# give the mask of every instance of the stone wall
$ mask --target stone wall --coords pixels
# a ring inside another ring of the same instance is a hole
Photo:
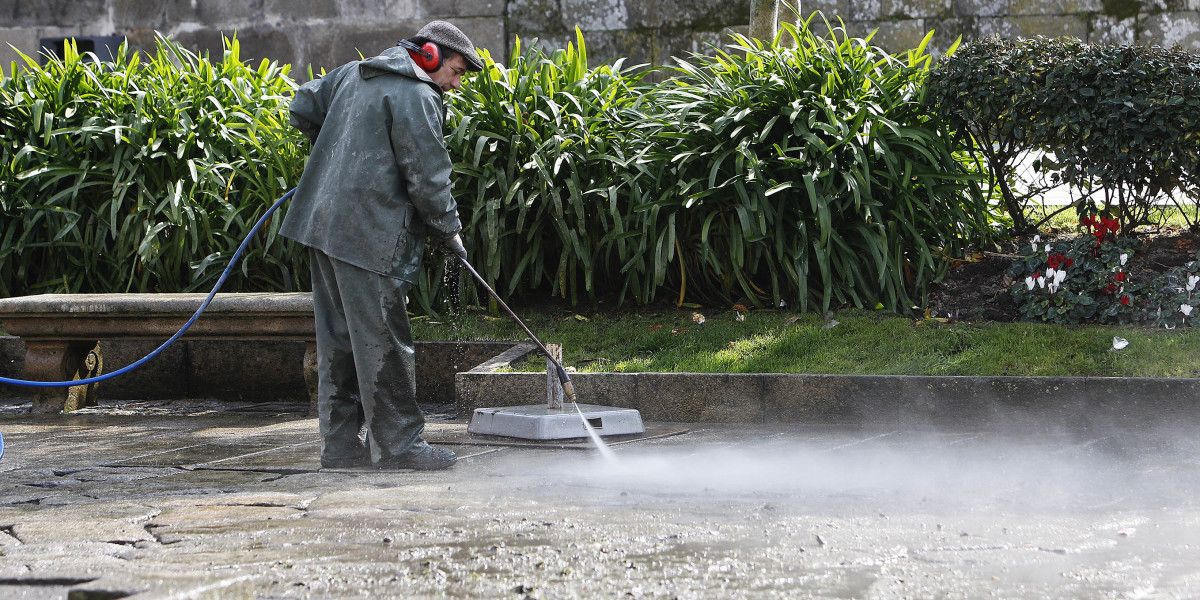
[[[828,14],[839,14],[857,35],[878,27],[876,42],[891,49],[914,47],[931,28],[936,31],[933,46],[943,50],[960,35],[967,40],[993,35],[1005,37],[1072,36],[1095,43],[1179,45],[1190,50],[1200,50],[1200,0],[818,0],[804,4],[804,11],[822,10]]]
[[[668,58],[707,48],[732,30],[747,31],[751,0],[0,0],[0,63],[15,59],[8,43],[28,53],[36,51],[42,38],[81,35],[124,35],[137,47],[151,46],[156,30],[198,49],[219,50],[222,33],[238,32],[244,59],[270,58],[298,65],[295,74],[303,79],[304,66],[333,67],[363,54],[372,55],[411,34],[429,19],[442,18],[456,22],[478,45],[505,59],[514,37],[537,38],[545,46],[562,46],[572,37],[575,25],[585,31],[593,64],[627,56],[631,63],[662,63]],[[1200,0],[817,0],[800,4],[803,11],[823,10],[829,17],[840,16],[856,36],[878,27],[877,43],[895,50],[916,45],[928,29],[937,29],[934,47],[943,49],[959,35],[969,39],[987,35],[1071,35],[1094,42],[1178,44],[1189,49],[1200,49]]]
[[[305,66],[330,67],[385,49],[433,18],[445,18],[459,25],[479,45],[505,61],[515,35],[557,48],[573,38],[575,26],[584,30],[593,64],[628,56],[630,62],[658,63],[718,44],[729,31],[746,31],[750,16],[750,0],[0,0],[0,63],[17,58],[7,44],[33,54],[42,38],[84,35],[125,35],[136,47],[149,47],[157,30],[198,49],[221,50],[221,35],[238,31],[243,59],[277,59],[297,66],[294,75],[304,79]],[[1070,35],[1094,42],[1179,44],[1187,49],[1200,49],[1200,0],[816,0],[801,3],[804,12],[821,10],[831,18],[840,17],[855,36],[878,28],[876,42],[892,50],[915,46],[929,29],[937,30],[934,48],[945,48],[956,37]]]
[[[748,22],[750,0],[0,0],[0,60],[4,65],[16,58],[8,43],[29,54],[37,51],[42,38],[82,35],[125,35],[135,47],[153,46],[155,32],[161,32],[194,48],[220,51],[222,34],[238,33],[243,59],[255,60],[267,57],[296,65],[295,74],[303,79],[304,66],[333,67],[358,57],[359,52],[369,57],[414,33],[424,23],[437,18],[453,21],[477,44],[505,63],[514,36],[539,39],[544,46],[565,45],[577,24],[585,31],[594,63],[628,55],[637,61],[662,62],[667,56],[693,50],[719,39],[725,30]]]

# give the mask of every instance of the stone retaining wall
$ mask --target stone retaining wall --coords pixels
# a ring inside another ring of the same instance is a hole
[[[0,0],[0,62],[6,64],[15,58],[8,43],[28,53],[36,51],[42,38],[83,35],[125,35],[136,47],[149,47],[157,30],[198,49],[219,50],[221,33],[239,32],[243,59],[269,58],[297,65],[294,75],[305,80],[304,66],[332,67],[363,55],[372,55],[410,34],[430,19],[443,18],[457,23],[478,45],[506,59],[514,37],[538,38],[547,46],[563,46],[578,25],[586,34],[593,64],[627,56],[631,63],[664,63],[670,57],[707,49],[731,30],[747,31],[751,1],[747,0],[72,0]],[[1200,49],[1200,0],[818,0],[801,3],[804,11],[822,10],[831,17],[840,16],[856,36],[878,27],[877,43],[895,49],[914,46],[930,28],[938,30],[934,47],[943,49],[958,35],[971,39],[987,35],[1068,35],[1099,42],[1178,44],[1191,49]]]
[[[208,398],[226,400],[309,402],[302,367],[305,342],[218,341],[186,340],[179,341],[141,369],[100,384],[99,392],[102,398],[114,400],[156,400]],[[423,403],[454,404],[455,373],[467,370],[513,346],[515,342],[416,342],[418,395]],[[101,347],[107,373],[129,364],[154,350],[158,342],[125,340],[101,340]],[[21,377],[24,360],[24,343],[17,337],[0,336],[0,376]],[[29,388],[0,385],[0,399],[29,397]]]
[[[1103,377],[993,377],[821,375],[798,374],[582,373],[571,376],[580,402],[638,409],[646,421],[833,424],[907,428],[959,428],[1040,430],[1154,426],[1200,422],[1200,379],[1107,378]],[[459,415],[467,415],[476,408],[540,403],[545,396],[545,373],[490,372],[479,369],[456,376]]]

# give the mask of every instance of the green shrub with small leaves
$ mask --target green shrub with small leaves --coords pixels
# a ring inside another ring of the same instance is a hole
[[[1170,328],[1185,326],[1195,326],[1200,320],[1200,252],[1195,259],[1182,266],[1171,270],[1156,278],[1147,291],[1149,298],[1148,303],[1150,307],[1147,320],[1155,325]]]
[[[957,131],[970,135],[978,152],[986,159],[996,189],[1017,231],[1031,231],[1039,225],[1027,222],[1025,208],[1047,188],[1016,189],[1017,169],[1030,153],[1047,154],[1045,159],[1032,161],[1033,168],[1044,176],[1044,184],[1068,183],[1080,197],[1080,214],[1091,211],[1113,212],[1126,232],[1149,222],[1159,207],[1155,201],[1191,193],[1193,205],[1182,211],[1192,228],[1200,226],[1193,218],[1200,178],[1200,55],[1179,49],[1082,43],[1074,38],[1047,38],[1005,39],[993,37],[971,42],[940,61],[930,80],[929,101],[936,111],[947,116]]]

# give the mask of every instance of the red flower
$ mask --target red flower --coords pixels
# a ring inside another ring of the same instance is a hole
[[[1129,306],[1131,302],[1131,299],[1129,295],[1123,295],[1120,299],[1120,303],[1125,306]]]
[[[1032,278],[1035,280],[1039,279],[1043,277],[1042,273],[1039,271],[1032,273]]]
[[[1117,289],[1117,285],[1111,283],[1106,286],[1105,291],[1106,293],[1110,294],[1114,293]]]
[[[1069,267],[1073,264],[1073,260],[1060,253],[1053,253],[1047,258],[1047,263],[1050,268],[1058,270],[1063,267]]]
[[[1080,219],[1080,225],[1086,227],[1090,228],[1094,225],[1095,221],[1091,215],[1086,215]]]
[[[1115,281],[1120,282],[1124,282],[1127,278],[1126,273],[1122,271],[1118,271],[1114,277]]]
[[[1110,231],[1115,234],[1119,228],[1119,222],[1116,218],[1101,217],[1101,228]]]

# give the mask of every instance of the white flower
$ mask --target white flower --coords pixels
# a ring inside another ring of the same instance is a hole
[[[1121,350],[1129,345],[1129,341],[1124,338],[1114,336],[1113,341],[1113,350]]]
[[[1045,275],[1046,279],[1052,282],[1055,279],[1057,272],[1054,268],[1046,268]]]
[[[1032,276],[1028,276],[1025,280],[1026,285],[1028,290],[1032,290],[1036,286],[1036,282]]]
[[[1045,251],[1046,253],[1050,253],[1052,249],[1052,245],[1048,243],[1045,246]]]
[[[1194,290],[1200,281],[1200,276],[1189,275],[1186,288],[1190,292]]]
[[[1186,316],[1190,316],[1191,312],[1192,312],[1194,307],[1190,305],[1186,304],[1180,304],[1180,311]]]
[[[1054,276],[1056,285],[1060,285],[1065,279],[1067,275],[1066,270],[1056,270]]]
[[[1040,235],[1035,235],[1032,240],[1033,243],[1039,243],[1041,240]]]
[[[1119,258],[1120,262],[1120,263],[1123,267],[1126,263],[1128,259],[1128,254],[1126,253],[1122,253]]]
[[[1038,285],[1040,288],[1044,288],[1046,283],[1046,281],[1045,277],[1038,277],[1037,280]]]

